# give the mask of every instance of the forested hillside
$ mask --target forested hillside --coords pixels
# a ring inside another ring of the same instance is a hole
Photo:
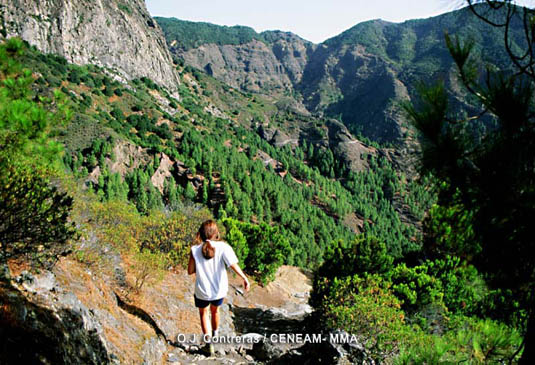
[[[397,207],[404,206],[416,217],[422,217],[430,194],[395,171],[384,155],[367,156],[369,168],[359,172],[352,171],[343,164],[337,164],[330,149],[304,142],[301,146],[277,148],[268,143],[230,111],[228,118],[222,111],[214,112],[206,95],[208,87],[222,87],[207,76],[182,69],[181,101],[174,99],[165,91],[148,79],[137,80],[127,86],[113,81],[97,67],[71,65],[56,56],[41,54],[34,49],[27,49],[21,62],[39,75],[36,84],[40,93],[47,93],[54,89],[61,91],[68,99],[74,115],[69,125],[58,131],[60,140],[65,146],[64,164],[75,177],[102,200],[128,200],[133,202],[141,213],[147,214],[154,209],[176,209],[196,203],[208,206],[217,217],[227,217],[254,224],[266,224],[276,227],[290,247],[283,263],[315,268],[322,261],[324,252],[331,242],[350,239],[354,232],[365,231],[389,243],[389,253],[398,258],[418,248],[418,232],[413,223],[402,222]],[[227,90],[229,94],[251,111],[262,112],[261,101],[235,90]]]

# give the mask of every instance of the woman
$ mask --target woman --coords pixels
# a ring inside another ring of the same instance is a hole
[[[196,273],[196,279],[194,297],[195,305],[199,310],[202,331],[206,339],[210,342],[211,336],[217,336],[217,332],[219,324],[219,315],[218,310],[228,292],[228,281],[226,269],[228,266],[242,278],[245,291],[248,291],[250,287],[249,281],[238,265],[238,260],[231,246],[220,240],[220,236],[217,225],[213,220],[208,220],[203,223],[199,229],[195,240],[197,244],[192,247],[188,267],[188,274]],[[203,349],[211,355],[214,355],[214,349],[211,343]],[[208,306],[210,307],[211,317],[211,327],[212,331],[209,330],[210,326],[210,322],[208,318]]]

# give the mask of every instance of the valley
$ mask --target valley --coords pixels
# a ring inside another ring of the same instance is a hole
[[[42,2],[0,0],[0,200],[0,330],[2,363],[148,363],[294,363],[378,364],[518,362],[523,353],[529,313],[532,264],[529,260],[517,271],[512,264],[530,243],[523,219],[532,213],[528,154],[531,144],[529,123],[503,127],[505,121],[530,119],[530,88],[518,83],[500,29],[482,21],[468,7],[431,18],[396,23],[374,20],[361,23],[318,45],[284,31],[257,32],[245,26],[230,27],[151,16],[142,0],[91,1],[87,4],[65,0]],[[200,343],[183,344],[179,335],[201,333],[193,298],[194,279],[186,275],[191,246],[201,222],[215,219],[225,241],[230,244],[254,288],[245,294],[234,275],[222,310],[221,333],[230,337],[304,333],[356,339],[344,344],[329,341],[292,345],[263,341],[255,346],[219,346],[215,357],[200,354]],[[516,19],[508,29],[512,49],[524,49],[524,29]],[[446,42],[445,33],[473,40],[472,44]],[[498,240],[505,236],[518,251],[504,249]],[[502,256],[507,262],[503,271],[491,267]],[[505,208],[497,213],[490,201],[500,201]],[[510,207],[522,200],[523,215]],[[495,223],[497,231],[487,232],[488,220]],[[511,194],[496,194],[505,186],[510,186]],[[521,132],[497,135],[519,127]],[[501,161],[512,150],[511,161]]]

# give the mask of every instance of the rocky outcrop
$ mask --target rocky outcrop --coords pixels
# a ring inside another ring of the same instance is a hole
[[[368,159],[378,153],[377,149],[371,147],[352,137],[346,126],[340,122],[330,119],[326,123],[328,130],[329,145],[335,155],[345,161],[352,171],[362,171],[368,167]]]
[[[113,148],[114,161],[107,161],[111,172],[118,173],[123,177],[128,173],[136,169],[149,163],[150,161],[150,157],[145,149],[128,141],[119,141]]]
[[[407,100],[409,96],[407,89],[389,61],[370,52],[359,44],[323,47],[317,52],[305,69],[302,82],[296,87],[304,94],[304,102],[308,109],[317,113],[328,115],[341,115],[344,122],[354,133],[358,132],[374,140],[385,141],[396,141],[401,140],[404,130],[404,118],[396,103],[403,100]]]
[[[241,42],[233,42],[226,44],[216,44],[212,42],[207,42],[195,48],[185,48],[180,46],[181,42],[172,30],[164,32],[172,53],[185,60],[186,64],[193,66],[206,72],[210,75],[234,87],[247,91],[281,95],[293,89],[294,85],[300,82],[310,54],[316,46],[292,33],[277,31],[269,31],[254,35],[253,39],[245,39]],[[165,27],[191,27],[195,24],[174,19],[156,18]],[[218,26],[211,26],[210,31],[218,32]],[[222,27],[220,32],[226,32],[230,28]]]
[[[78,64],[95,64],[115,70],[121,76],[128,79],[143,77],[148,77],[171,90],[176,90],[179,80],[160,28],[147,11],[143,0],[126,1],[122,0],[105,1],[101,0],[85,2],[69,0],[48,0],[44,1],[22,0],[0,0],[1,24],[4,34],[8,36],[19,36],[45,53],[54,53],[65,57],[68,61]]]
[[[0,272],[0,359],[5,363],[104,364],[108,363],[127,364],[174,362],[186,363],[243,362],[265,361],[272,363],[300,354],[301,360],[310,359],[307,352],[299,350],[304,344],[270,343],[269,337],[263,336],[275,333],[306,333],[310,328],[312,308],[307,304],[311,286],[311,275],[298,268],[286,266],[280,268],[274,281],[264,287],[254,284],[250,292],[244,294],[238,277],[230,276],[230,289],[226,301],[221,308],[220,336],[245,339],[242,343],[218,343],[216,358],[205,358],[199,350],[201,332],[196,308],[193,303],[194,279],[181,269],[167,272],[161,281],[146,286],[137,293],[130,290],[135,274],[130,268],[129,259],[118,254],[91,236],[83,242],[85,248],[93,247],[94,253],[102,258],[89,266],[70,257],[62,258],[51,272],[45,270],[38,274],[31,274],[15,264]],[[196,342],[179,341],[179,334],[197,335]],[[266,343],[262,349],[253,348],[253,337]]]
[[[288,134],[279,129],[261,125],[258,129],[259,136],[271,144],[277,147],[281,147],[287,145],[299,145],[300,142],[305,141],[320,147],[329,147],[333,152],[337,159],[342,159],[352,171],[358,172],[367,169],[369,157],[375,155],[379,152],[376,148],[369,146],[354,138],[344,124],[334,119],[325,119],[323,122],[323,130],[319,133],[317,128],[314,124],[310,125],[305,122],[300,123],[300,128],[294,130],[292,134]],[[261,156],[265,162],[265,156]]]
[[[207,44],[181,54],[187,63],[197,68],[204,70],[210,75],[236,88],[256,92],[267,92],[280,91],[291,88],[292,84],[282,65],[268,46],[262,42],[255,39],[245,44],[239,45],[223,45]]]
[[[168,348],[165,339],[158,335],[150,325],[120,307],[113,289],[114,279],[94,274],[91,270],[74,261],[63,259],[55,268],[53,272],[45,271],[38,275],[30,274],[25,271],[12,275],[14,279],[10,283],[3,282],[0,293],[2,330],[0,331],[1,343],[10,344],[9,348],[4,347],[0,356],[7,364],[16,363],[92,364],[121,363],[160,363]],[[120,271],[120,258],[108,251],[110,265],[117,264],[116,269]]]
[[[1,311],[0,321],[2,325],[0,331],[2,350],[0,356],[6,363],[72,363],[99,364],[111,362],[107,341],[103,337],[103,328],[98,319],[98,315],[91,311],[71,292],[60,290],[53,274],[49,272],[42,276],[36,277],[25,272],[17,278],[14,287],[6,283],[1,283],[0,292]]]
[[[165,153],[162,153],[160,160],[159,167],[151,178],[152,184],[163,194],[164,190],[165,180],[171,176],[171,171],[173,167],[174,163]]]
[[[309,56],[317,46],[309,42],[290,32],[272,31],[269,31],[261,33],[267,41],[274,55],[284,68],[286,73],[293,84],[299,83],[301,81],[305,67],[309,60]]]

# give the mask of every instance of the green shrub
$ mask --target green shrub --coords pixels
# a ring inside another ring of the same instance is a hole
[[[237,225],[237,221],[229,218],[224,218],[222,222],[226,230],[226,234],[225,239],[233,248],[238,258],[240,263],[245,263],[246,260],[249,253],[249,249],[246,238],[242,232],[239,229]]]
[[[503,324],[487,319],[480,319],[464,317],[458,317],[451,322],[458,328],[454,328],[440,337],[438,336],[422,335],[412,338],[412,342],[406,342],[394,364],[438,364],[442,363],[453,364],[465,363],[470,364],[489,364],[516,363],[520,355],[516,352],[522,344],[522,337],[517,331]]]
[[[105,96],[110,97],[114,95],[114,92],[112,88],[108,86],[106,86],[103,92],[103,93]]]
[[[0,263],[4,263],[11,258],[25,258],[36,259],[36,263],[51,263],[56,259],[58,254],[63,253],[69,240],[75,236],[75,230],[73,224],[69,222],[69,214],[72,208],[73,199],[50,184],[50,177],[60,162],[61,145],[51,139],[51,131],[65,121],[70,120],[71,114],[62,101],[61,93],[56,92],[53,98],[36,97],[32,88],[34,81],[31,70],[23,69],[20,60],[27,50],[25,42],[17,38],[12,38],[0,45],[0,79],[3,80],[0,86],[0,208]],[[55,108],[50,107],[55,103]]]
[[[132,11],[130,7],[128,5],[120,3],[119,5],[118,3],[118,8],[125,13],[129,15],[132,15]]]
[[[121,123],[124,122],[125,118],[125,117],[122,111],[117,105],[113,105],[113,108],[111,112],[110,113],[111,116],[119,122]]]
[[[360,235],[346,246],[342,241],[335,242],[328,246],[325,256],[325,261],[318,271],[318,275],[322,277],[349,276],[356,274],[369,273],[383,273],[388,271],[392,266],[393,259],[387,252],[386,245],[375,237],[366,235]]]
[[[388,354],[395,353],[405,338],[404,334],[409,330],[404,323],[404,314],[401,308],[401,303],[390,289],[390,284],[378,275],[370,275],[362,276],[355,275],[343,278],[321,279],[318,285],[319,290],[325,293],[318,308],[325,325],[332,329],[341,329],[358,336],[366,348],[377,358],[381,358]]]
[[[160,90],[160,87],[150,79],[146,77],[143,77],[140,79],[143,84],[148,88],[154,90]]]
[[[131,264],[131,268],[134,274],[135,281],[134,286],[134,291],[140,291],[145,284],[154,284],[162,280],[165,274],[165,269],[167,268],[168,262],[167,257],[157,252],[153,252],[147,249],[142,249],[133,256],[133,263]]]
[[[288,240],[282,235],[276,227],[272,227],[264,223],[257,225],[227,218],[223,220],[225,226],[229,233],[228,239],[230,244],[233,245],[243,260],[245,270],[256,277],[261,283],[266,284],[273,279],[277,270],[284,262],[291,250]]]
[[[73,68],[69,73],[68,77],[68,81],[75,84],[79,85],[81,81],[80,74],[78,68]]]
[[[451,311],[466,314],[474,314],[481,313],[482,307],[489,293],[482,277],[472,265],[463,264],[459,257],[448,256],[444,259],[427,262],[428,272],[441,281],[444,295],[443,300],[447,308]]]
[[[404,262],[395,267],[388,274],[388,278],[393,282],[392,289],[396,296],[402,300],[404,309],[413,311],[429,304],[438,303],[442,303],[444,294],[441,281],[428,273],[429,268],[425,264],[413,267],[408,267]]]

